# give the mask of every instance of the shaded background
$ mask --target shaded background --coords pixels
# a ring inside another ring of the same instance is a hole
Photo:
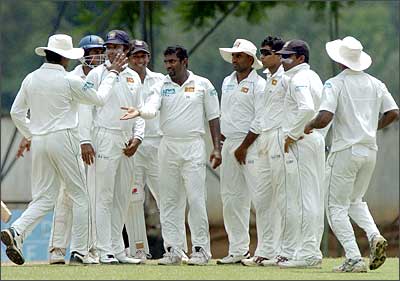
[[[16,162],[14,155],[21,136],[16,131],[9,117],[9,110],[24,77],[42,64],[44,60],[34,54],[34,48],[47,45],[48,36],[58,32],[72,35],[75,46],[86,34],[98,34],[104,38],[110,29],[124,29],[134,38],[145,40],[150,44],[153,53],[152,70],[165,73],[162,52],[169,45],[180,44],[186,47],[190,54],[189,69],[211,80],[219,93],[223,78],[232,72],[231,65],[223,61],[218,52],[218,47],[231,47],[235,39],[242,38],[250,40],[258,46],[267,35],[279,36],[286,40],[298,38],[308,42],[311,49],[310,65],[320,76],[323,81],[338,73],[337,67],[330,61],[325,51],[325,42],[350,35],[360,39],[366,52],[371,55],[374,64],[366,71],[385,82],[398,104],[400,100],[399,77],[399,44],[400,8],[399,1],[365,1],[329,2],[319,1],[307,2],[287,1],[249,2],[227,1],[222,2],[170,1],[155,2],[135,1],[43,1],[1,0],[0,5],[0,37],[1,148],[1,198],[13,208],[24,209],[31,198],[30,185],[30,155]],[[399,236],[399,123],[379,132],[378,137],[379,151],[377,165],[366,199],[377,222],[390,244],[389,254],[398,256]],[[227,239],[223,226],[221,202],[219,192],[219,174],[207,171],[208,205],[213,255],[219,258],[227,253]],[[154,246],[154,251],[160,248],[158,214],[151,196],[147,196],[146,207],[150,239]],[[328,226],[322,248],[327,255],[334,256],[343,254]],[[368,254],[368,244],[362,232],[356,228],[360,246],[364,254]],[[257,242],[253,215],[251,233],[253,250]],[[71,61],[69,70],[77,64]]]

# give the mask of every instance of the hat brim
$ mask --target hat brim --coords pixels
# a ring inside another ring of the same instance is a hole
[[[252,54],[251,52],[238,48],[219,48],[220,53],[223,59],[227,62],[232,63],[232,53],[238,53],[242,52],[245,53],[254,58],[254,63],[253,61],[252,67],[257,70],[262,68],[263,66],[260,60],[259,61],[255,54]]]
[[[148,54],[149,54],[151,53],[147,50],[143,48],[135,48],[132,52],[131,50],[131,54],[133,54],[139,52],[144,52]]]
[[[35,53],[40,56],[46,56],[45,50],[48,50],[58,54],[62,56],[63,57],[70,59],[78,59],[84,56],[84,50],[81,48],[73,48],[69,50],[65,50],[56,48],[48,47],[38,47],[35,49]]]
[[[372,64],[372,60],[370,56],[366,53],[363,51],[361,51],[361,54],[358,60],[354,61],[355,60],[350,60],[341,56],[339,51],[341,46],[343,45],[342,40],[338,39],[330,42],[327,42],[325,46],[326,51],[329,57],[334,61],[343,65],[344,65],[350,69],[356,71],[362,71],[366,69]]]
[[[107,41],[102,45],[105,46],[108,44],[126,45],[130,46],[129,45],[129,42],[125,42],[121,40],[117,39],[112,39]]]
[[[281,50],[274,53],[279,54],[296,54],[296,52],[294,51],[287,50],[281,49]]]

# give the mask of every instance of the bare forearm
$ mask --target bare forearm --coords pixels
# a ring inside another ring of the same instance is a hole
[[[221,138],[220,125],[219,118],[216,118],[209,121],[209,125],[212,138],[212,141],[215,149],[221,150]]]
[[[333,113],[326,111],[320,111],[317,116],[317,117],[313,119],[310,123],[312,127],[312,128],[319,129],[325,128],[331,121],[333,118]]]
[[[380,119],[379,118],[378,126],[378,130],[386,127],[392,123],[393,122],[399,119],[400,115],[399,111],[397,108],[396,110],[392,110],[384,113]]]
[[[258,137],[259,135],[260,134],[256,134],[250,131],[249,131],[245,138],[241,144],[242,147],[246,149],[250,147]]]

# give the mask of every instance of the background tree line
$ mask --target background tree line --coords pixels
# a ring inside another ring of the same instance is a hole
[[[132,38],[144,39],[150,43],[153,51],[153,67],[155,71],[164,72],[162,53],[166,46],[180,43],[190,51],[190,69],[195,72],[210,79],[220,93],[221,80],[232,71],[231,65],[220,59],[218,48],[231,46],[236,38],[249,39],[258,46],[267,35],[281,36],[284,40],[303,39],[309,43],[311,50],[310,65],[324,81],[338,71],[325,53],[325,43],[330,40],[351,35],[357,38],[363,43],[364,49],[373,58],[373,64],[367,71],[385,82],[391,92],[399,103],[399,30],[400,22],[399,15],[400,5],[398,1],[312,1],[308,2],[290,1],[283,2],[277,1],[256,2],[232,1],[173,1],[153,2],[131,1],[57,1],[2,0],[0,4],[1,61],[0,78],[1,108],[3,114],[7,114],[24,77],[42,64],[43,60],[34,54],[34,47],[46,45],[48,36],[55,33],[65,33],[71,35],[76,46],[82,36],[92,33],[105,37],[108,30],[115,29],[123,29],[130,33]],[[70,69],[77,63],[71,62]]]

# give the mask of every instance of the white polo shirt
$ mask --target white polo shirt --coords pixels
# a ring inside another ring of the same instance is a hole
[[[262,110],[257,110],[257,116],[259,111],[261,115],[260,118],[260,126],[261,131],[266,132],[270,130],[280,128],[282,124],[284,116],[283,109],[285,94],[285,89],[282,83],[282,78],[284,74],[284,70],[282,64],[272,76],[269,71],[263,73],[267,73],[267,76],[265,92],[265,104],[260,109]]]
[[[303,63],[296,66],[285,72],[282,82],[286,90],[284,102],[284,116],[283,129],[284,133],[292,138],[292,139],[297,140],[303,135],[305,126],[317,113],[320,105],[323,86],[322,82],[318,74],[311,70],[309,65],[307,63]]]
[[[146,103],[149,98],[150,95],[155,93],[154,92],[150,90],[153,86],[163,80],[164,80],[165,76],[164,74],[151,71],[150,69],[146,68],[146,75],[142,85],[143,86],[142,91],[142,95],[144,103]],[[145,120],[145,132],[144,134],[145,138],[148,137],[158,137],[161,135],[159,115],[158,113],[155,118],[151,119]]]
[[[371,149],[377,150],[376,137],[376,132],[378,127],[379,113],[382,113],[399,108],[384,84],[380,81],[372,76],[362,71],[355,71],[347,69],[325,82],[323,93],[322,101],[319,111],[323,110],[328,111],[334,114],[332,129],[333,137],[331,151],[333,152],[343,150],[355,144],[360,144]]]
[[[188,79],[180,86],[171,80],[168,74],[161,82],[152,87],[153,94],[150,95],[145,105],[140,110],[141,116],[145,119],[150,119],[156,117],[158,109],[160,112],[160,128],[164,136],[180,138],[194,137],[205,134],[204,123],[219,117],[219,105],[217,92],[209,80],[203,77],[194,74],[190,70]]]
[[[137,108],[143,105],[141,80],[138,74],[130,68],[127,68],[119,74],[112,89],[112,93],[111,97],[104,106],[97,106],[94,110],[94,117],[91,116],[92,112],[89,108],[82,116],[86,121],[84,122],[80,122],[79,128],[80,126],[81,143],[91,143],[91,127],[97,127],[120,131],[130,134],[134,137],[143,140],[145,125],[143,118],[137,118],[130,120],[120,120],[121,114],[122,112],[120,108],[122,106],[132,106]],[[87,82],[93,83],[95,90],[99,85],[109,72],[107,69],[105,63],[91,70],[86,79]],[[111,64],[108,60],[106,64]],[[89,122],[93,119],[93,123]]]
[[[225,78],[222,85],[221,110],[221,133],[227,138],[244,138],[250,130],[256,134],[260,134],[260,127],[255,117],[256,108],[256,104],[264,102],[264,92],[266,84],[265,80],[253,69],[247,77],[238,83],[237,81],[236,72],[234,72]]]
[[[75,128],[78,126],[78,103],[104,105],[112,93],[111,89],[113,86],[117,75],[113,73],[108,73],[103,80],[101,87],[97,87],[98,91],[95,90],[92,83],[83,81],[79,76],[69,73],[59,64],[44,63],[40,68],[29,74],[24,80],[11,108],[10,114],[16,126],[19,130],[27,139],[31,139],[32,135],[44,135],[53,132],[66,129]],[[30,120],[26,118],[28,108],[30,111]]]

